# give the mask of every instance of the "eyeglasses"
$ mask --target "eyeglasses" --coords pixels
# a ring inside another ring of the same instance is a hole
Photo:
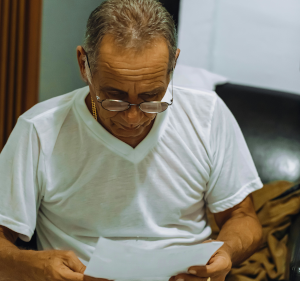
[[[131,108],[132,105],[137,105],[141,111],[145,112],[146,113],[160,113],[166,110],[169,106],[173,104],[173,76],[172,79],[172,96],[171,103],[164,102],[158,101],[142,102],[138,104],[132,104],[126,101],[120,100],[107,99],[101,100],[99,96],[97,94],[96,96],[97,100],[101,105],[103,109],[110,111],[115,111],[120,112],[125,111]],[[87,62],[91,73],[91,71],[87,53],[86,51]],[[174,67],[173,70],[171,71],[174,71]]]
[[[168,108],[169,105],[172,105],[172,99],[170,104],[166,102],[154,101],[146,102],[142,102],[138,104],[132,104],[128,102],[120,100],[115,100],[109,99],[99,100],[101,99],[97,96],[96,96],[97,100],[105,110],[112,111],[125,111],[129,109],[132,105],[137,105],[141,111],[145,112],[146,113],[160,113],[164,111]]]

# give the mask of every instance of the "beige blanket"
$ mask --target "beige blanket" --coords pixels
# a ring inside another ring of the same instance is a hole
[[[294,216],[300,212],[300,189],[280,199],[272,200],[296,184],[285,181],[278,181],[269,184],[265,184],[263,188],[253,193],[253,202],[259,219],[263,227],[263,243],[260,249],[244,262],[237,267],[233,268],[226,278],[227,281],[274,280],[285,280],[286,262],[287,253],[288,229]],[[212,227],[213,233],[212,238],[216,240],[219,230],[212,215],[207,209],[208,219]]]

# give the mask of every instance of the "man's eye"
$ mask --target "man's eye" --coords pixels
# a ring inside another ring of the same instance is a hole
[[[122,95],[119,93],[107,93],[108,96],[113,97],[119,97]]]
[[[156,97],[157,95],[158,94],[150,95],[144,94],[146,95],[142,95],[142,98],[146,99],[150,99]]]

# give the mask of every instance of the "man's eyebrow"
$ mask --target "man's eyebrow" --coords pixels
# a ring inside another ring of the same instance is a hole
[[[113,91],[122,93],[123,94],[127,94],[128,96],[128,93],[119,89],[112,87],[107,86],[105,87],[100,87],[100,90],[110,92],[108,91]],[[150,91],[145,92],[141,93],[138,94],[140,95],[147,94],[151,94],[164,91],[166,90],[165,87],[161,86],[161,87],[156,88]]]

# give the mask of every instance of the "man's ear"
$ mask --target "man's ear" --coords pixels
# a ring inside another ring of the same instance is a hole
[[[175,69],[179,55],[180,55],[180,50],[181,49],[177,48],[175,58],[175,62],[174,69]]]
[[[77,46],[76,50],[77,54],[77,59],[80,71],[81,76],[83,80],[87,83],[88,83],[88,79],[86,73],[85,64],[86,56],[84,50],[82,46]]]

